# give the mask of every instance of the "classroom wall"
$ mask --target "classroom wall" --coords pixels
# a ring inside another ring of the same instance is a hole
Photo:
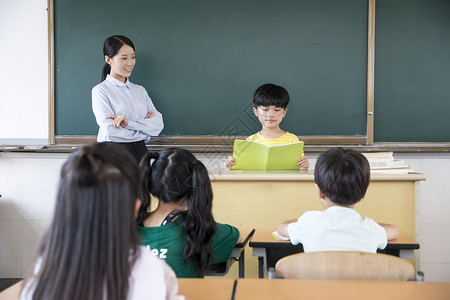
[[[0,33],[1,39],[0,56],[2,60],[2,72],[0,72],[0,80],[2,84],[0,90],[0,111],[2,127],[0,125],[0,144],[47,144],[48,138],[48,66],[47,25],[47,0],[1,0],[0,5]]]

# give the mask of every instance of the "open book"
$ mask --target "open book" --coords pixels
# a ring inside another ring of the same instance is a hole
[[[268,146],[257,142],[241,140],[234,140],[233,157],[235,160],[235,164],[231,169],[240,170],[285,170],[300,169],[297,165],[299,158],[302,156],[304,143],[303,141],[291,144],[276,146]]]

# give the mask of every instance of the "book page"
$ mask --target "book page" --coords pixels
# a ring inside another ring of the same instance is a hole
[[[285,241],[290,240],[290,239],[279,234],[278,231],[274,231],[273,233],[272,231],[272,234],[276,240],[281,240]]]
[[[236,163],[231,169],[240,170],[292,170],[299,169],[299,166],[297,166],[298,160],[301,156],[303,152],[303,142],[296,143],[279,146],[274,146],[270,147],[256,142],[240,140],[234,140],[233,157]]]

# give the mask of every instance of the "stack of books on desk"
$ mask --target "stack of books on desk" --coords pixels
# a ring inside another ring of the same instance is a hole
[[[393,152],[375,152],[373,153],[362,153],[365,155],[369,162],[371,170],[371,173],[399,174],[406,174],[414,171],[412,166],[408,165],[404,160],[395,160],[393,156]]]

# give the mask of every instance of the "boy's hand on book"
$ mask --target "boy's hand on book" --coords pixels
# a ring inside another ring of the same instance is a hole
[[[297,165],[300,166],[300,172],[307,172],[309,168],[309,162],[305,155],[303,155],[299,160]]]
[[[225,167],[231,170],[232,166],[236,165],[235,164],[235,161],[233,157],[231,156],[229,156],[225,161],[224,163]]]

